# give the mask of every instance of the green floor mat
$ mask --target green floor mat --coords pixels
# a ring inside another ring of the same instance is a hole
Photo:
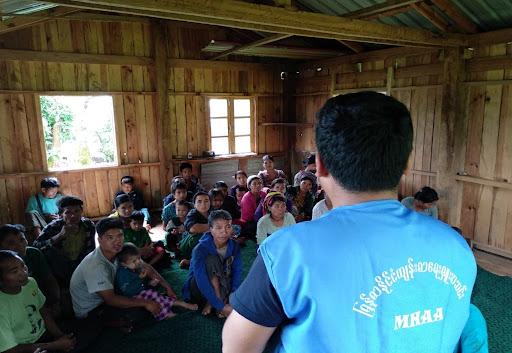
[[[153,324],[130,335],[124,335],[114,330],[106,330],[87,352],[102,353],[139,353],[143,352],[154,353],[212,353],[221,352],[221,334],[224,321],[213,316],[203,317],[200,313],[177,309],[178,314],[175,318]],[[512,353],[512,278],[496,276],[484,270],[479,268],[472,301],[479,307],[487,321],[489,336],[489,347],[491,353]],[[188,275],[188,271],[179,268],[175,260],[170,269],[162,273],[177,294],[181,295],[181,289]],[[242,255],[244,267],[244,277],[248,271],[256,253],[256,244],[250,241],[247,246],[242,249]]]

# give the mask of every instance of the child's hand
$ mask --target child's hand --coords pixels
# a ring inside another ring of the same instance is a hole
[[[144,307],[144,308],[150,312],[154,315],[156,315],[161,311],[161,307],[160,304],[154,301],[148,300]]]
[[[73,334],[67,334],[69,335],[64,335],[62,336],[54,342],[55,344],[55,350],[62,351],[68,351],[72,350],[75,346],[76,342],[76,339]]]
[[[160,280],[155,278],[153,278],[149,283],[150,286],[155,287],[160,283]]]
[[[144,278],[148,275],[148,273],[147,269],[143,268],[142,268],[139,274],[139,278],[143,279]]]
[[[153,233],[149,231],[153,228],[152,227],[149,223],[144,226],[148,232],[149,233]]]

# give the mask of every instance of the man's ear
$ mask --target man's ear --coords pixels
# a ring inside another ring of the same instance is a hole
[[[408,159],[408,161],[405,170],[403,171],[403,175],[406,176],[408,176],[413,167],[413,154],[411,153]]]
[[[315,158],[316,165],[317,169],[317,171],[316,173],[317,177],[325,177],[329,175],[329,173],[321,157],[317,151]]]

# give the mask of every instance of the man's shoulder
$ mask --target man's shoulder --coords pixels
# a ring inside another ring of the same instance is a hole
[[[44,256],[42,252],[37,248],[31,246],[27,246],[26,249],[26,257],[35,258],[43,257]]]

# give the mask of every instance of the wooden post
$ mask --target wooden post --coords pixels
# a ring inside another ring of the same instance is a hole
[[[467,119],[463,111],[463,105],[465,94],[461,82],[464,81],[465,71],[462,49],[451,49],[445,49],[443,74],[444,72],[443,90],[442,113],[439,134],[439,151],[446,151],[439,156],[438,175],[438,191],[440,195],[439,205],[441,210],[446,210],[446,221],[453,226],[459,226],[460,218],[462,191],[461,184],[456,182],[455,177],[457,172],[463,170],[464,162],[464,144],[466,132]]]
[[[169,135],[170,129],[166,128],[170,123],[168,84],[167,56],[166,35],[166,24],[162,21],[156,21],[152,23],[152,28],[154,44],[154,51],[155,64],[153,72],[156,85],[157,97],[157,107],[156,111],[158,124],[158,149],[160,165],[160,183],[162,190],[162,195],[167,195],[168,174],[172,174],[172,154],[169,147],[173,142],[169,140]]]

